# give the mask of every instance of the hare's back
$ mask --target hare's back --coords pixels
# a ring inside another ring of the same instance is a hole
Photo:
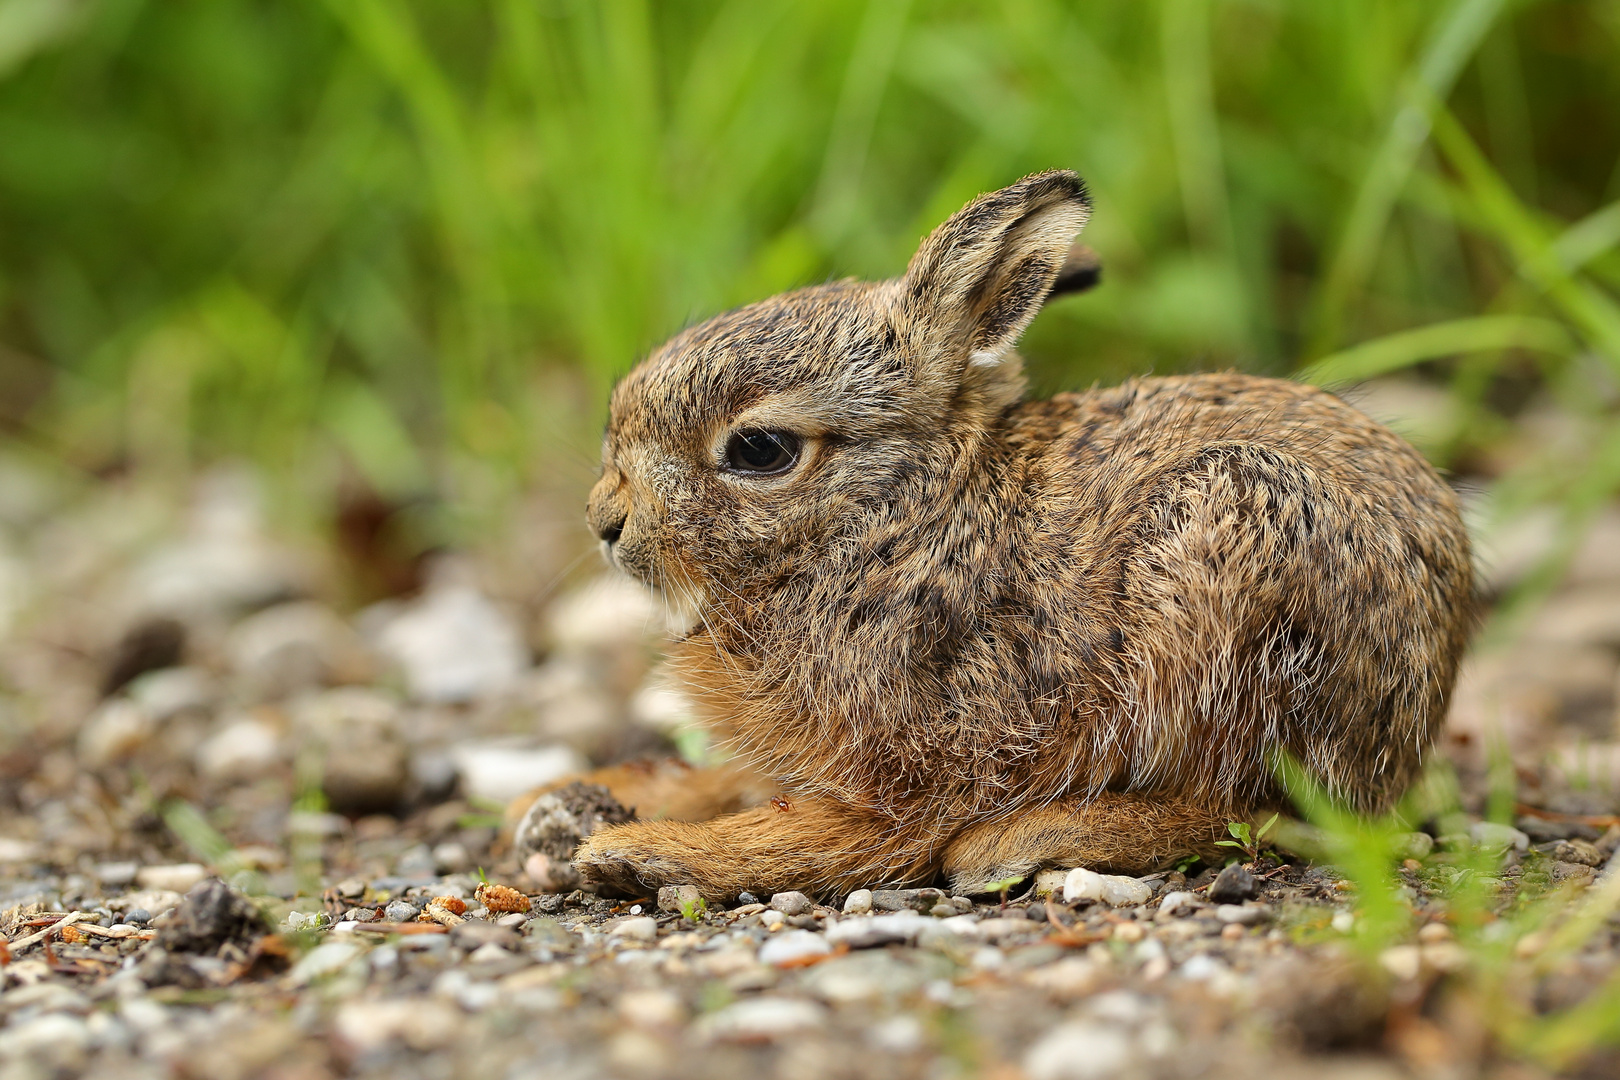
[[[1348,799],[1371,808],[1405,786],[1440,721],[1470,624],[1472,583],[1467,537],[1452,492],[1410,444],[1335,397],[1298,384],[1227,373],[1145,380],[1055,400],[1030,412],[1032,439],[1047,446],[1045,479],[1060,510],[1046,534],[1069,546],[1058,558],[1078,567],[1078,590],[1090,583],[1088,613],[1118,627],[1117,666],[1132,708],[1111,736],[1130,746],[1132,782],[1140,785],[1201,783],[1221,794],[1256,793],[1272,781],[1268,754],[1285,746]]]

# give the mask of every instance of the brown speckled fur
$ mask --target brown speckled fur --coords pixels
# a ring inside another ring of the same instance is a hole
[[[1270,761],[1284,748],[1360,809],[1386,807],[1412,779],[1440,723],[1472,620],[1470,547],[1451,491],[1410,445],[1333,396],[1298,384],[1231,373],[1134,380],[1122,386],[1028,402],[1014,342],[1042,303],[1090,207],[1075,175],[1051,171],[977,200],[932,233],[900,280],[810,287],[721,315],[674,338],[619,384],[589,516],[620,568],[657,588],[692,619],[673,661],[696,701],[751,769],[690,775],[680,813],[602,830],[580,846],[575,863],[589,880],[630,893],[690,882],[714,899],[793,888],[824,894],[948,875],[958,888],[1051,864],[1143,871],[1211,846],[1229,820],[1280,803]],[[759,428],[793,431],[806,441],[798,466],[778,477],[739,476],[720,467],[730,433]],[[763,776],[786,802],[731,811]],[[646,805],[632,773],[608,783],[627,805]]]

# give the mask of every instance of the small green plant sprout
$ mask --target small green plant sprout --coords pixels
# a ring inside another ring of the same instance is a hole
[[[476,867],[476,874],[480,882],[485,885],[490,884],[483,866]]]
[[[1274,812],[1269,819],[1251,836],[1250,824],[1246,822],[1229,822],[1227,826],[1228,831],[1233,838],[1216,842],[1217,846],[1233,847],[1242,850],[1248,861],[1252,862],[1258,859],[1261,853],[1261,843],[1278,822],[1280,815]]]
[[[694,923],[699,923],[705,918],[708,912],[706,903],[703,898],[699,897],[691,900],[682,900],[679,904],[680,914],[686,919]]]
[[[1000,897],[1000,908],[1005,911],[1009,891],[1025,879],[1023,875],[1016,875],[1003,879],[984,883],[981,890],[986,893],[998,893]]]

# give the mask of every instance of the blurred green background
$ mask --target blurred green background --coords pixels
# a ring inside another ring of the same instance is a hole
[[[498,508],[563,460],[586,472],[608,383],[668,333],[715,310],[827,277],[895,275],[922,234],[974,194],[1050,166],[1079,169],[1097,201],[1087,240],[1106,260],[1104,288],[1054,305],[1036,324],[1025,349],[1042,390],[1076,387],[1141,371],[1230,366],[1341,383],[1408,367],[1434,407],[1424,446],[1441,463],[1499,486],[1506,504],[1551,500],[1577,520],[1620,485],[1620,247],[1620,4],[1612,0],[1006,0],[998,3],[739,0],[0,0],[0,440],[95,475],[182,478],[202,463],[244,457],[315,502],[346,476],[388,501],[433,497],[461,510]],[[1582,434],[1545,453],[1524,444],[1521,413],[1552,404]]]

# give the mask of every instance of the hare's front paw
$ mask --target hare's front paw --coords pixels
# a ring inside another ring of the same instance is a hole
[[[573,866],[585,881],[607,891],[629,896],[643,896],[665,885],[692,883],[694,875],[683,857],[690,853],[657,838],[645,835],[648,830],[635,824],[603,828],[583,841],[574,855]]]

